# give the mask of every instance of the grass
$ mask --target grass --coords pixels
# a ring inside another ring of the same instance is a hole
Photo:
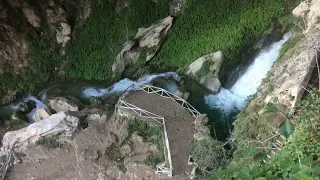
[[[227,0],[223,1],[217,0],[189,0],[187,9],[182,14],[178,16],[174,25],[168,34],[168,38],[158,55],[152,61],[158,65],[160,61],[164,67],[168,66],[181,67],[192,62],[203,55],[216,51],[221,50],[226,57],[225,66],[231,68],[237,65],[241,61],[237,57],[245,48],[251,45],[255,39],[261,36],[270,25],[273,18],[280,18],[290,14],[292,9],[296,6],[299,1],[283,0],[267,0],[249,1]]]
[[[59,137],[58,135],[54,135],[54,136],[45,137],[41,137],[36,143],[36,145],[39,145],[44,146],[48,148],[56,148],[60,147]]]
[[[158,150],[158,153],[151,153],[145,161],[145,163],[151,167],[156,168],[156,164],[157,165],[165,161],[164,152],[164,147],[165,149],[163,142],[163,132],[162,128],[158,126],[152,125],[148,122],[144,120],[138,119],[131,119],[133,120],[129,120],[129,124],[128,129],[129,134],[136,133],[144,139],[144,141],[149,142],[157,146]]]

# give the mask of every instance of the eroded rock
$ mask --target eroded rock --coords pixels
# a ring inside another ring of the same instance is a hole
[[[221,51],[217,51],[219,52],[214,52],[203,56],[199,58],[191,64],[189,66],[186,73],[192,78],[196,79],[197,80],[206,88],[214,93],[218,93],[220,89],[221,85],[219,78],[219,74],[223,60],[223,55]]]
[[[134,64],[141,58],[146,61],[149,61],[155,54],[159,49],[169,29],[172,27],[173,17],[170,16],[158,22],[159,23],[154,24],[147,28],[139,28],[139,29],[134,39],[123,44],[123,48],[118,55],[117,55],[112,67],[112,70],[115,77],[119,77],[122,73],[124,71],[125,67],[131,64]],[[142,57],[143,54],[146,57]]]
[[[303,19],[304,23],[306,23],[305,25],[301,24],[300,25],[304,32],[305,33],[306,33],[311,29],[315,27],[316,28],[320,29],[319,21],[320,13],[320,0],[310,0],[312,1],[307,0],[300,3],[292,12],[294,16],[298,17]]]
[[[53,99],[49,99],[48,102],[49,100],[48,106],[52,109],[57,112],[73,111],[77,111],[79,110],[77,105],[71,102],[67,99],[63,97],[57,97]]]

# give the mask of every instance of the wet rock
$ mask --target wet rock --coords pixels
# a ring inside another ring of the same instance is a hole
[[[217,76],[213,76],[209,74],[209,75],[206,76],[201,79],[200,82],[202,84],[209,90],[215,93],[218,93],[221,87],[221,84],[219,78]]]
[[[20,112],[15,112],[11,115],[10,120],[10,122],[13,123],[20,123],[27,122],[26,117]]]
[[[159,23],[154,24],[147,28],[139,28],[134,40],[124,43],[123,48],[117,56],[115,62],[113,63],[112,70],[115,77],[120,77],[124,70],[128,65],[137,63],[140,58],[148,62],[155,54],[159,49],[164,40],[165,37],[169,29],[172,27],[173,17],[170,16],[158,22]]]
[[[27,113],[31,111],[31,108],[29,108],[28,104],[24,102],[23,102],[19,104],[19,111],[24,112],[22,113]]]
[[[77,111],[79,110],[77,105],[72,102],[69,100],[63,97],[55,97],[57,98],[47,100],[49,101],[48,106],[52,109],[57,112],[73,111]]]
[[[219,52],[214,52],[203,56],[199,58],[191,64],[189,66],[186,72],[186,74],[192,78],[197,80],[205,87],[210,91],[214,93],[218,93],[220,89],[221,85],[219,78],[219,74],[223,60],[223,55],[221,51],[217,51]]]

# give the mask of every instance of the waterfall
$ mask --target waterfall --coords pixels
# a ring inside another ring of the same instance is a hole
[[[273,64],[279,56],[280,50],[284,43],[290,38],[292,34],[290,32],[285,34],[281,40],[272,44],[271,46],[263,49],[255,58],[252,64],[248,68],[246,72],[242,75],[230,89],[221,88],[220,92],[218,94],[205,96],[205,103],[211,108],[215,108],[219,109],[222,113],[229,113],[241,110],[244,104],[246,99],[250,96],[256,93],[258,88],[261,84],[263,79],[271,68]]]

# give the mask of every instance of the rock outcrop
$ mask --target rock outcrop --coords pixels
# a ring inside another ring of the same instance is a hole
[[[189,66],[187,70],[186,74],[193,78],[197,80],[205,87],[210,91],[214,93],[218,93],[220,89],[221,85],[219,78],[219,74],[223,60],[223,55],[221,51],[217,51],[219,52],[214,52],[203,56],[199,58],[191,64]]]
[[[304,1],[299,4],[293,11],[293,15],[302,19],[304,24],[299,24],[300,28],[306,33],[311,29],[315,28],[320,29],[319,19],[320,15],[320,0],[310,0],[312,1],[307,0],[309,1]]]
[[[2,141],[2,146],[0,150],[0,157],[1,161],[0,168],[0,179],[3,179],[5,175],[7,170],[14,160],[14,156],[18,153],[25,151],[27,146],[34,144],[43,136],[48,136],[60,134],[65,137],[72,137],[77,127],[78,127],[79,119],[75,117],[69,116],[62,112],[61,113],[55,114],[44,120],[36,122],[26,127],[16,131],[12,131],[5,134]]]
[[[75,111],[78,111],[78,106],[75,104],[66,99],[67,98],[61,97],[57,97],[53,99],[49,99],[48,101],[50,102],[48,104],[50,108],[57,112]]]
[[[140,59],[143,61],[149,61],[156,53],[159,49],[164,40],[165,37],[168,31],[171,27],[173,22],[173,17],[170,16],[166,18],[159,21],[158,23],[154,24],[147,28],[139,28],[139,29],[134,39],[123,44],[123,48],[118,55],[117,55],[112,67],[112,70],[115,77],[119,77],[127,66],[131,64],[135,64]]]

